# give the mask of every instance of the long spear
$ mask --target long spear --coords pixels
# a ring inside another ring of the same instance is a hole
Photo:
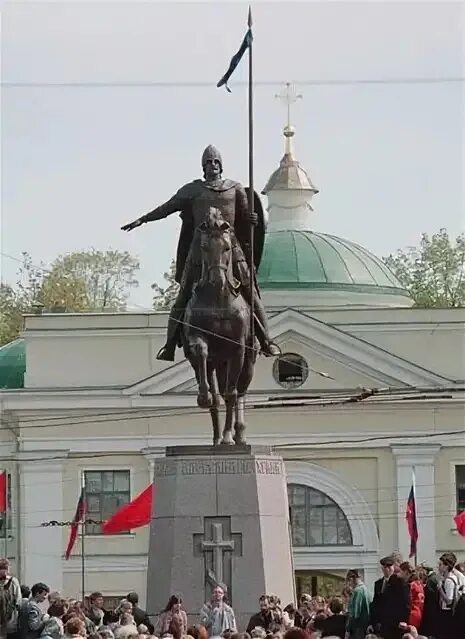
[[[247,49],[249,53],[248,102],[248,152],[249,174],[248,211],[249,219],[252,220],[254,213],[254,178],[253,151],[254,153],[253,138],[253,57],[252,44],[253,40],[252,27],[252,15],[251,6],[249,6],[248,15],[248,29],[238,51],[232,58],[227,71],[217,84],[217,87],[225,86],[227,91],[231,92],[228,83],[229,79],[239,63]],[[250,262],[249,264],[252,292],[255,284],[254,243],[254,225],[250,224]],[[252,293],[251,299],[251,334],[252,346],[255,347],[254,301],[254,297]]]
[[[254,210],[254,133],[253,126],[254,122],[253,117],[253,39],[251,36],[248,49],[249,55],[248,101],[248,136],[249,156],[248,160],[249,164],[249,182],[248,205],[249,220],[253,218]],[[252,348],[255,348],[255,336],[254,303],[255,272],[254,255],[254,224],[250,224],[250,258],[251,302],[251,316],[250,320],[251,342]],[[248,33],[252,34],[252,15],[251,6],[249,6],[248,17]]]

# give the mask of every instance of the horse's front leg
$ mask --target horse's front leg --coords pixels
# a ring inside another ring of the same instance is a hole
[[[192,349],[196,365],[198,384],[198,390],[197,403],[199,407],[205,409],[210,408],[212,401],[209,391],[208,377],[207,372],[208,346],[203,339],[200,338],[193,344]]]
[[[231,388],[226,391],[224,398],[226,409],[225,423],[222,435],[222,439],[221,443],[224,444],[230,445],[234,444],[234,440],[232,432],[233,420],[235,412],[235,408],[237,401],[237,391],[235,388]]]
[[[232,432],[233,424],[233,420],[235,415],[238,396],[237,385],[242,368],[244,359],[244,348],[240,348],[233,358],[229,358],[227,366],[227,379],[224,397],[226,408],[226,417],[224,426],[222,443],[229,444],[234,444],[234,440]]]
[[[209,389],[211,396],[210,414],[211,416],[213,431],[213,445],[215,446],[220,444],[221,439],[220,435],[219,412],[219,399],[218,388],[215,371],[215,367],[209,359],[207,362],[207,374]]]

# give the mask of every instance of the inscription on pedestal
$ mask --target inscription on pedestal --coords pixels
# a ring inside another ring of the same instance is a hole
[[[155,462],[154,467],[154,476],[187,475],[214,475],[221,474],[232,475],[236,474],[241,475],[250,475],[254,474],[265,475],[282,475],[283,472],[282,461],[278,460],[259,459],[253,460],[231,459],[223,459],[217,460],[214,459],[210,460],[188,460],[177,462],[170,460],[164,460]]]
[[[212,591],[218,584],[226,587],[230,601],[232,601],[232,556],[242,556],[242,533],[231,533],[231,517],[204,517],[204,532],[193,534],[194,556],[204,556],[204,579],[205,595],[204,600],[208,601],[211,597]]]

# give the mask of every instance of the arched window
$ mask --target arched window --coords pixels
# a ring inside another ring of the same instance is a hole
[[[288,492],[293,546],[297,547],[314,546],[347,546],[353,544],[351,529],[344,512],[335,502],[322,492],[304,485],[294,484],[288,484]]]

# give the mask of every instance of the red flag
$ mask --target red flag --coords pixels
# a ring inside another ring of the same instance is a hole
[[[7,509],[7,471],[0,472],[0,513],[6,513]]]
[[[103,534],[116,534],[129,531],[133,529],[148,525],[151,521],[152,503],[154,492],[153,485],[150,485],[131,502],[123,506],[108,520],[104,524],[102,530]]]
[[[456,525],[457,530],[460,535],[465,537],[465,511],[463,511],[459,513],[454,517],[454,521]]]
[[[416,504],[415,485],[415,481],[413,480],[407,503],[406,518],[410,540],[410,552],[409,557],[415,557],[417,553],[418,531],[417,523]]]
[[[71,525],[69,538],[67,547],[65,553],[65,559],[68,560],[69,559],[77,538],[79,528],[79,524],[83,521],[86,511],[86,505],[84,495],[84,488],[82,488],[80,496],[77,505],[76,511]]]

